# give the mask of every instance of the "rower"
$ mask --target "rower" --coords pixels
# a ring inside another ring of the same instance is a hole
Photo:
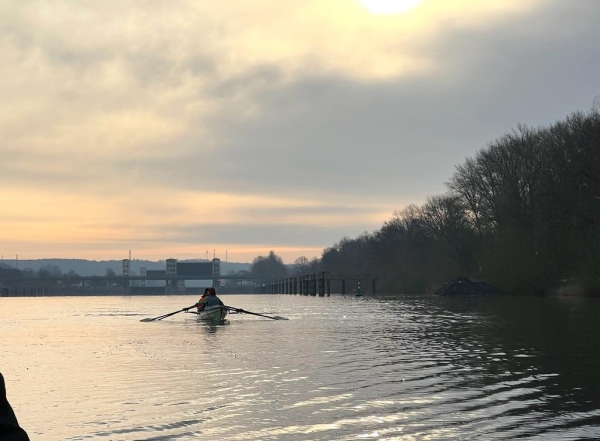
[[[204,299],[208,296],[209,292],[209,288],[205,288],[204,292],[198,301],[194,306],[196,306],[198,310],[198,312],[201,310],[200,305],[204,303]]]
[[[206,295],[203,295],[197,304],[198,312],[202,311],[205,307],[214,306],[221,305],[219,306],[224,306],[224,303],[217,297],[215,288],[211,287],[205,291]]]

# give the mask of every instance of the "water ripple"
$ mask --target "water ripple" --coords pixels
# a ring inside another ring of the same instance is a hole
[[[402,296],[383,298],[276,296],[230,296],[229,303],[248,310],[290,317],[289,321],[274,321],[241,314],[232,317],[222,326],[209,326],[194,317],[175,316],[159,322],[140,323],[140,317],[156,316],[190,303],[186,296],[155,296],[147,298],[36,298],[45,316],[32,316],[25,299],[2,299],[4,312],[0,319],[2,371],[7,380],[11,401],[32,439],[69,440],[107,439],[112,440],[359,440],[600,439],[600,330],[597,320],[600,304],[590,300],[585,306],[541,299],[450,299],[422,296]],[[563,323],[559,334],[554,323]]]

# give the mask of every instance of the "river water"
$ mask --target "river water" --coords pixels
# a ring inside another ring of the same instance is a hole
[[[525,439],[548,440],[600,439],[600,301],[571,298],[449,298],[430,296],[358,297],[351,296],[309,297],[286,295],[223,295],[224,303],[251,311],[288,317],[288,321],[233,314],[223,326],[210,326],[185,312],[154,323],[139,321],[190,306],[198,299],[194,296],[0,298],[0,370],[5,376],[9,400],[32,441],[99,440],[468,440]]]

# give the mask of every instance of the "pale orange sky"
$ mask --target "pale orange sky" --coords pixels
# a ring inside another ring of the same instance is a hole
[[[592,58],[593,48],[586,49],[595,28],[584,22],[597,5],[586,0],[568,9],[560,1],[393,0],[261,0],[152,2],[147,0],[86,2],[68,0],[16,2],[0,0],[0,85],[3,105],[0,109],[0,254],[24,259],[49,258],[121,259],[131,250],[136,259],[204,258],[206,250],[230,261],[249,261],[274,249],[287,263],[302,255],[312,258],[344,237],[378,229],[397,210],[443,191],[455,165],[518,123],[546,124],[592,101],[594,84],[582,68],[555,72],[556,84],[542,75],[555,65],[576,66]],[[566,99],[553,96],[566,84],[573,88]],[[559,20],[570,13],[574,20]]]

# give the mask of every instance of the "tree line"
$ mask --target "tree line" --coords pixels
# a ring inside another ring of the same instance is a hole
[[[393,292],[426,292],[459,275],[490,282],[508,292],[534,294],[546,293],[565,283],[575,283],[587,294],[600,294],[600,112],[575,112],[563,120],[549,126],[534,128],[520,126],[496,140],[456,167],[455,172],[446,183],[447,193],[429,197],[423,206],[411,205],[399,211],[378,230],[353,239],[346,237],[324,250],[321,259],[314,259],[311,271],[327,271],[333,274],[387,274],[394,276],[379,283],[382,290]],[[254,260],[251,272],[255,274],[275,273],[276,267],[284,276],[286,268],[272,251],[269,256],[259,256]],[[296,260],[295,270],[308,269],[306,257]]]
[[[72,279],[74,280],[82,278],[79,274],[73,270],[65,272],[61,270],[60,266],[52,264],[42,265],[37,271],[30,268],[19,269],[15,267],[2,263],[0,265],[0,277],[3,277],[13,279],[65,279]],[[113,277],[117,276],[116,272],[111,268],[106,268],[104,276],[107,277]]]

